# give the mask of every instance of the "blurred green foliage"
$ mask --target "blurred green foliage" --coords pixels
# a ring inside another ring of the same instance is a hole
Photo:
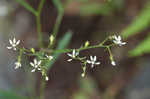
[[[73,97],[73,99],[91,99],[91,98],[93,95],[94,93],[95,95],[98,89],[96,88],[98,88],[96,84],[93,79],[87,77],[83,79],[80,79],[79,81],[80,89],[79,90]]]
[[[83,15],[93,15],[94,14],[95,15],[99,14],[103,15],[107,15],[111,13],[113,9],[112,8],[112,7],[107,4],[103,4],[93,3],[92,4],[88,4],[81,6],[80,10],[80,14]]]
[[[19,95],[13,91],[8,90],[10,91],[8,91],[0,90],[0,99],[28,99],[24,96]]]
[[[139,33],[143,30],[147,28],[150,24],[150,1],[147,2],[149,3],[146,3],[144,8],[143,8],[141,12],[135,19],[131,24],[131,25],[128,26],[123,32],[123,37],[126,38],[130,37]],[[150,43],[150,35],[148,35],[148,37],[143,41],[134,49],[129,52],[130,56],[137,56],[141,55],[145,53],[150,53],[150,45],[149,47]]]
[[[62,6],[61,0],[53,0],[53,2],[56,7],[58,11],[58,13],[62,13],[64,9],[63,4]]]
[[[150,53],[150,35],[148,35],[148,37],[141,42],[137,47],[129,52],[129,55],[134,56],[139,56],[145,53]]]
[[[80,7],[80,14],[85,16],[88,15],[105,15],[103,16],[108,15],[112,14],[115,10],[120,10],[123,6],[123,0],[107,0],[103,3],[99,2],[95,3],[97,2],[88,2],[87,0],[83,1],[86,3]],[[78,1],[83,2],[82,0],[78,0]]]
[[[136,20],[132,20],[134,21],[123,31],[123,37],[127,38],[128,37],[132,36],[138,33],[139,33],[150,25],[150,1],[145,5],[145,9],[144,7],[141,12],[135,19]]]

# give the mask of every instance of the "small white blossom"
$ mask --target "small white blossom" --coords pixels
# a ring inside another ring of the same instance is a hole
[[[49,79],[48,75],[47,77],[46,75],[45,80],[48,81]]]
[[[7,47],[7,49],[11,49],[16,50],[16,47],[19,45],[20,41],[21,40],[16,41],[15,37],[13,40],[9,39],[9,42],[11,46]]]
[[[118,36],[114,35],[113,38],[114,38],[113,42],[118,45],[121,46],[126,44],[126,42],[122,42],[121,40],[121,36]]]
[[[76,58],[79,54],[79,52],[76,52],[75,49],[73,49],[72,54],[68,53],[66,54],[71,57],[71,59],[66,60],[68,61],[72,61],[72,57],[73,58]]]
[[[31,72],[35,72],[37,70],[41,70],[41,61],[42,60],[38,61],[35,59],[34,58],[34,62],[30,62],[30,64],[33,68]]]
[[[13,63],[15,64],[15,68],[13,69],[19,69],[17,68],[21,67],[21,63],[19,62],[18,62]]]
[[[83,73],[82,72],[81,77],[85,77],[85,73]]]
[[[52,60],[53,58],[53,56],[50,56],[46,54],[47,55],[45,55],[48,60]]]
[[[94,66],[95,65],[99,65],[100,63],[101,62],[96,62],[97,58],[96,56],[92,57],[93,56],[90,56],[90,60],[87,60],[87,63],[91,64],[92,69]]]
[[[116,66],[116,65],[115,61],[113,61],[110,63],[114,66]]]

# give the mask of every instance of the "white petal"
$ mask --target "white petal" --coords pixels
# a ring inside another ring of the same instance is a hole
[[[99,62],[94,63],[97,65],[98,65],[101,63]]]
[[[95,55],[93,61],[96,61],[97,57]]]
[[[30,72],[35,72],[35,69],[34,69]]]
[[[67,53],[68,56],[72,57],[72,54]]]
[[[42,64],[41,63],[41,61],[42,60],[38,61],[38,65]]]
[[[79,54],[79,52],[76,52],[76,56],[80,55]]]
[[[116,66],[116,65],[115,61],[113,61],[110,63],[114,66]]]
[[[45,79],[47,82],[49,80],[48,76],[46,76]]]
[[[16,65],[14,69],[18,69],[20,67]]]
[[[126,43],[127,42],[122,42],[122,45],[125,45]]]
[[[66,60],[69,61],[69,62],[73,60],[71,59]]]
[[[13,42],[14,43],[16,43],[16,39],[14,37]]]
[[[74,48],[72,54],[74,56],[75,56],[75,52],[76,53]]]
[[[94,64],[92,64],[91,67],[92,69],[94,66]]]
[[[84,77],[85,77],[85,73],[82,73],[81,76]]]
[[[93,58],[94,57],[90,56],[90,59],[93,60]]]
[[[9,39],[9,43],[12,45],[13,44],[12,40]]]
[[[89,60],[87,60],[87,63],[91,64],[91,61]]]
[[[34,64],[37,64],[37,60],[35,58],[34,60]]]
[[[30,65],[34,67],[34,65],[31,61],[30,64]]]
[[[41,69],[42,68],[38,68],[39,72]]]
[[[7,49],[12,49],[12,47],[7,47]]]
[[[20,42],[20,41],[19,39],[16,43],[17,46]]]
[[[118,36],[118,40],[120,41],[121,40],[121,36]]]
[[[17,50],[14,46],[13,49],[14,50],[16,51]]]
[[[53,56],[48,56],[48,59],[51,60],[53,59]]]
[[[114,39],[117,40],[118,40],[117,36],[115,34]]]

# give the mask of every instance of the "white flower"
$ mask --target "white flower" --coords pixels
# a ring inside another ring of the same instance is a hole
[[[68,61],[72,61],[72,57],[73,58],[76,58],[79,54],[79,52],[76,52],[75,49],[73,49],[72,54],[68,53],[66,54],[71,57],[71,59],[66,60]]]
[[[53,58],[53,56],[50,56],[46,54],[47,55],[45,55],[48,60],[52,60]]]
[[[19,69],[17,68],[21,67],[21,64],[22,63],[18,62],[13,63],[15,64],[15,69]]]
[[[30,62],[30,64],[33,68],[31,72],[35,72],[37,70],[41,70],[41,61],[42,60],[38,61],[35,59],[34,58],[34,62]]]
[[[121,40],[121,36],[118,36],[118,38],[115,34],[113,37],[114,38],[113,42],[118,45],[121,46],[126,44],[126,42],[122,42]]]
[[[97,58],[96,56],[92,57],[93,56],[90,56],[90,60],[87,60],[87,63],[91,64],[92,69],[94,66],[95,65],[99,65],[100,63],[101,62],[96,62]]]
[[[82,72],[81,77],[85,77],[85,73],[83,73]]]
[[[7,49],[11,49],[16,50],[16,46],[18,46],[20,42],[20,40],[16,41],[15,37],[13,40],[9,39],[9,42],[11,46],[7,47]]]
[[[113,61],[110,63],[114,66],[116,66],[116,65],[115,61]]]
[[[49,79],[48,75],[47,77],[46,75],[45,80],[48,81]]]

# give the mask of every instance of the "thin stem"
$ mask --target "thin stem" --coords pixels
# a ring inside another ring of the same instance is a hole
[[[42,79],[40,85],[40,98],[38,99],[44,99],[45,86],[46,86],[45,80]]]
[[[38,35],[38,40],[40,48],[44,47],[43,46],[43,39],[42,35],[41,28],[40,15],[36,16],[36,22]]]
[[[39,5],[38,8],[36,18],[36,22],[38,35],[38,40],[40,48],[44,47],[43,46],[43,37],[42,33],[41,20],[41,12],[45,2],[45,0],[41,0]]]
[[[56,22],[53,29],[53,34],[52,34],[54,37],[53,45],[50,47],[53,48],[54,46],[56,41],[56,37],[58,33],[60,25],[62,21],[64,14],[63,10],[62,12],[59,13],[56,19]]]
[[[53,30],[53,34],[54,38],[56,37],[61,23],[63,16],[64,15],[62,11],[61,13],[58,14],[55,25]]]
[[[66,49],[54,50],[50,50],[42,49],[42,51],[49,53],[67,53],[73,51],[73,49]],[[81,48],[75,50],[80,51],[81,51],[89,49],[103,47],[104,48],[108,46],[102,45],[98,44],[100,45],[95,45]]]

